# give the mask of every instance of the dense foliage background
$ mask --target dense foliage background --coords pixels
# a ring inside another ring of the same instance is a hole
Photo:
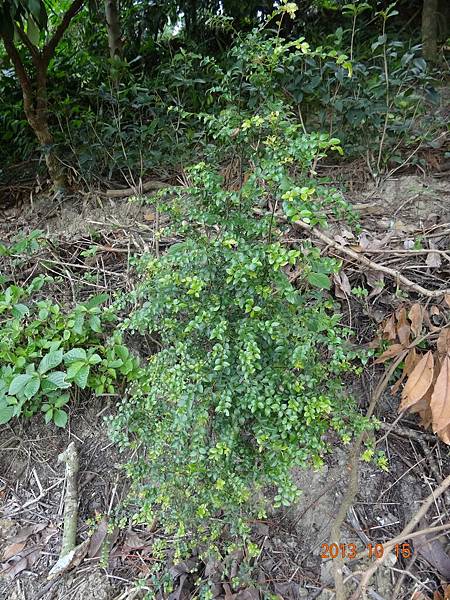
[[[55,2],[50,6],[26,0],[2,0],[0,33],[5,44],[0,45],[0,177],[4,180],[13,177],[7,166],[23,160],[30,161],[30,174],[39,170],[41,156],[57,155],[49,166],[54,182],[63,166],[76,184],[132,179],[156,169],[179,165],[194,153],[202,155],[201,130],[195,115],[201,111],[213,113],[224,107],[215,89],[229,69],[239,70],[239,60],[228,50],[240,37],[255,28],[261,32],[253,39],[256,45],[274,30],[287,39],[304,39],[310,47],[335,52],[342,60],[321,59],[320,55],[292,58],[288,67],[278,67],[274,84],[283,89],[287,103],[296,111],[307,131],[321,130],[340,138],[347,156],[366,154],[375,171],[379,171],[390,161],[402,162],[402,151],[419,139],[432,139],[434,126],[426,117],[438,100],[440,69],[433,78],[433,65],[443,59],[442,49],[448,34],[448,3],[439,3],[431,16],[431,32],[434,37],[434,48],[424,61],[425,50],[420,41],[427,36],[427,1],[371,2],[344,3],[337,0],[305,1],[279,24],[276,17],[266,21],[278,4],[270,2],[128,2]],[[243,87],[241,102],[251,101],[252,89]],[[342,63],[348,60],[353,64],[350,76]]]

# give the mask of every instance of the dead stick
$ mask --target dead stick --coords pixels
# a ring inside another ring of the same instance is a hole
[[[424,502],[421,507],[404,528],[399,536],[384,544],[384,551],[383,556],[375,561],[365,572],[355,593],[352,595],[351,600],[358,600],[358,598],[366,594],[368,584],[371,578],[381,565],[382,566],[390,553],[386,550],[392,549],[399,540],[404,540],[413,537],[417,537],[412,534],[414,529],[425,515],[431,506],[435,503],[436,499],[444,493],[450,486],[450,474],[440,485],[437,489],[430,494]],[[441,527],[450,529],[450,523]]]
[[[58,456],[58,462],[66,464],[66,490],[64,504],[64,521],[62,542],[60,554],[60,558],[62,558],[75,548],[76,539],[78,512],[78,502],[77,477],[79,466],[78,454],[74,443],[72,441],[65,451]]]
[[[437,298],[450,293],[450,289],[436,290],[432,291],[425,288],[405,277],[399,271],[376,263],[364,256],[338,243],[317,229],[301,221],[295,221],[294,224],[311,233],[316,237],[343,254],[347,255],[370,269],[385,273],[391,277],[400,284],[409,289],[429,298]]]
[[[139,186],[123,189],[111,189],[106,191],[106,196],[110,198],[123,198],[151,191],[154,191],[168,187],[172,184],[165,183],[160,181],[148,181]]]

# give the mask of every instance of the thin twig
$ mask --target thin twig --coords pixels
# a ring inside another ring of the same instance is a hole
[[[299,226],[338,251],[352,258],[370,269],[384,273],[390,276],[399,284],[401,284],[406,288],[419,294],[431,298],[438,298],[446,294],[450,294],[450,288],[439,290],[429,290],[412,281],[404,276],[398,271],[374,262],[366,257],[338,243],[317,229],[301,221],[295,221],[295,225]]]
[[[440,496],[450,487],[450,474],[441,484],[438,488],[431,493],[424,502],[421,507],[405,526],[400,535],[383,544],[384,552],[382,557],[377,559],[365,572],[357,589],[350,600],[357,600],[366,594],[369,581],[376,571],[383,565],[390,553],[388,552],[399,543],[403,543],[405,539],[410,539],[439,529],[444,530],[450,529],[450,523],[441,526],[429,528],[418,532],[412,533],[414,529],[419,523],[436,500]]]
[[[341,536],[341,529],[350,508],[353,503],[358,491],[359,463],[360,448],[366,432],[362,432],[355,441],[350,455],[349,464],[350,470],[349,483],[341,503],[339,510],[332,527],[330,537],[330,546],[332,543],[339,545]],[[409,350],[404,350],[397,358],[386,372],[374,391],[367,413],[368,419],[372,416],[377,403],[387,386],[391,377],[398,365],[404,358]],[[339,554],[335,561],[333,561],[333,569],[335,585],[336,600],[346,600],[345,587],[343,576],[344,560]]]

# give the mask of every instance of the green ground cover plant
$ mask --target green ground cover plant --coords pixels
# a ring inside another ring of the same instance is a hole
[[[108,326],[117,319],[112,312],[102,306],[109,297],[105,294],[92,297],[88,302],[78,304],[70,311],[61,310],[60,305],[48,299],[40,299],[35,297],[47,279],[41,275],[26,286],[9,285],[0,292],[0,355],[2,359],[0,367],[0,424],[4,424],[14,418],[31,416],[42,412],[46,423],[52,422],[59,427],[65,427],[68,419],[67,407],[73,390],[88,390],[100,395],[106,393],[115,394],[124,381],[135,376],[138,368],[137,360],[123,343],[119,335],[107,335]]]

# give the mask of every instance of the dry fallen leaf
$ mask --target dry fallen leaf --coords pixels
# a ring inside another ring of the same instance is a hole
[[[437,347],[438,351],[441,355],[450,354],[450,328],[443,328],[438,338],[437,343]]]
[[[415,348],[412,348],[408,353],[405,359],[402,375],[392,387],[391,391],[394,396],[398,391],[405,378],[411,374],[420,359]]]
[[[21,542],[16,542],[7,546],[4,551],[3,553],[2,560],[8,561],[10,558],[14,556],[19,555],[24,548],[26,544],[26,540]]]
[[[150,544],[148,535],[147,537],[141,536],[137,533],[131,530],[129,530],[126,535],[124,542],[124,546],[128,549],[133,550],[139,550],[144,548]]]
[[[412,304],[412,306],[408,314],[408,317],[411,323],[411,330],[415,337],[417,337],[420,335],[422,328],[424,316],[424,312],[423,307],[418,303]]]
[[[434,359],[432,351],[428,351],[421,359],[415,367],[408,379],[402,393],[402,401],[400,407],[401,411],[408,409],[423,398],[432,384],[434,371]]]
[[[98,556],[101,548],[107,535],[108,531],[108,520],[105,516],[99,523],[97,528],[90,539],[90,541],[87,555],[91,558]]]
[[[348,278],[344,271],[339,272],[341,273],[335,273],[333,276],[335,287],[335,294],[337,298],[345,299],[351,295],[351,286]]]
[[[407,314],[406,309],[403,307],[396,311],[397,327],[397,333],[400,343],[404,346],[408,346],[410,337],[411,327],[407,319]]]
[[[8,578],[13,579],[17,575],[26,569],[28,565],[27,559],[19,556],[15,556],[8,561],[1,565],[0,575]]]
[[[386,334],[386,336],[383,336],[385,339],[394,341],[397,337],[397,332],[395,316],[393,313],[386,321],[383,330],[383,334]]]
[[[388,360],[398,355],[405,350],[404,346],[401,344],[393,344],[383,352],[374,362],[374,364],[378,364],[383,363]]]
[[[0,576],[4,576],[7,578],[12,579],[26,569],[30,569],[40,555],[41,549],[35,545],[21,551],[21,553],[11,557],[0,566]]]
[[[445,294],[444,297],[444,301],[450,309],[450,294]]]
[[[416,539],[414,545],[419,555],[420,555],[436,570],[444,581],[450,580],[450,558],[445,550],[444,546],[440,540],[434,538],[432,534],[419,534]],[[423,520],[421,523],[421,529],[427,529],[427,523]]]
[[[46,528],[49,524],[46,522],[44,523],[36,523],[32,525],[23,528],[19,530],[15,536],[11,537],[9,541],[13,543],[25,541],[30,537]]]
[[[450,425],[447,426],[447,427],[443,429],[436,432],[438,436],[445,444],[450,445]]]
[[[433,419],[433,431],[436,432],[445,428],[450,424],[450,359],[447,354],[442,364],[438,377],[437,377],[430,403]]]

